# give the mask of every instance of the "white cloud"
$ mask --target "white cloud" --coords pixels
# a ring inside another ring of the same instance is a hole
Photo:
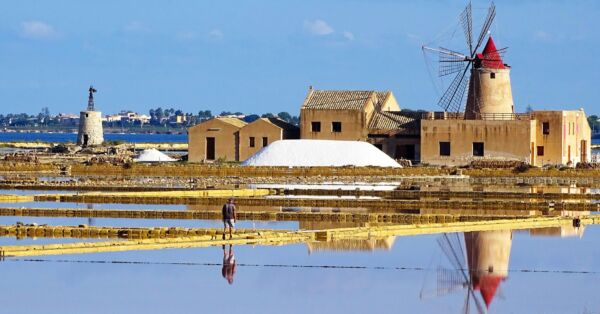
[[[27,38],[36,39],[55,39],[59,37],[59,33],[55,30],[53,26],[41,21],[26,21],[21,23],[21,27],[20,31],[22,36]]]
[[[123,29],[127,32],[136,32],[145,31],[146,29],[145,25],[142,22],[138,21],[132,21],[125,25]]]
[[[212,30],[208,32],[208,37],[211,39],[221,39],[224,37],[224,33],[219,29],[212,29]]]
[[[186,41],[194,40],[198,38],[198,34],[196,32],[190,31],[184,31],[177,33],[176,38],[176,39]]]
[[[322,20],[315,20],[311,21],[309,20],[305,20],[304,23],[304,29],[310,33],[314,35],[321,36],[328,35],[334,33],[334,29],[324,21]]]
[[[551,34],[547,32],[542,30],[539,30],[534,33],[534,38],[540,41],[548,42],[553,40],[555,38]]]
[[[353,33],[348,31],[344,31],[342,34],[344,38],[345,38],[350,41],[352,41],[356,38],[355,37]]]

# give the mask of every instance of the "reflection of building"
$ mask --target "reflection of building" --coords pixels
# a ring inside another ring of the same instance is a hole
[[[464,234],[467,256],[467,262],[473,290],[479,290],[485,303],[488,308],[492,301],[501,282],[507,278],[508,274],[510,253],[512,241],[512,233],[509,229],[502,231],[468,232]]]
[[[328,241],[324,241],[306,242],[309,254],[315,251],[365,251],[386,250],[390,250],[393,246],[396,237],[392,236],[387,237],[364,239],[343,239]],[[364,227],[369,225],[368,223],[354,222],[335,222],[313,221],[299,221],[299,228],[303,230],[315,230],[339,228],[345,228]]]

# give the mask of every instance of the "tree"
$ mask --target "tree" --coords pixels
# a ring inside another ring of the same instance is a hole
[[[274,118],[275,116],[271,113],[266,113],[262,115],[261,114],[261,118]]]
[[[525,112],[531,114],[533,111],[533,109],[531,105],[527,105],[526,110],[525,108]]]
[[[592,129],[593,132],[598,132],[600,129],[600,121],[598,121],[599,117],[596,115],[591,115],[587,118],[591,129]]]
[[[287,121],[285,122],[290,122],[292,120],[292,116],[287,112],[279,112],[277,116],[282,120]]]

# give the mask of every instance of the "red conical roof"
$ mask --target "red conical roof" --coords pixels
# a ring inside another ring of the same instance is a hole
[[[482,53],[477,55],[478,58],[482,60],[482,67],[486,68],[497,69],[504,69],[506,68],[502,59],[497,49],[491,36],[490,36],[484,48]]]
[[[502,280],[504,280],[502,276],[489,275],[485,275],[481,277],[475,282],[472,289],[479,290],[488,309],[489,307]]]

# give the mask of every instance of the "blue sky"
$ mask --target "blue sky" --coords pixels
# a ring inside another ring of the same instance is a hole
[[[218,112],[225,110],[255,113],[287,111],[296,115],[310,84],[320,89],[372,89],[393,91],[402,108],[435,110],[438,96],[421,49],[422,44],[438,44],[435,38],[454,27],[466,1],[308,1],[25,1],[4,2],[0,15],[0,102],[1,113],[18,111],[37,113],[44,106],[50,107],[52,113],[80,111],[86,105],[87,87],[92,83],[98,88],[97,105],[104,113],[125,109],[147,112],[150,107],[175,107],[191,113],[206,109]],[[600,59],[596,57],[600,51],[600,4],[593,1],[498,1],[496,22],[491,30],[498,47],[510,47],[504,59],[512,68],[513,93],[517,111],[523,111],[528,104],[535,109],[585,109],[588,114],[600,113],[596,100],[600,98]],[[479,22],[484,16],[488,1],[474,1],[474,19]],[[463,49],[462,37],[444,43],[458,50]]]

